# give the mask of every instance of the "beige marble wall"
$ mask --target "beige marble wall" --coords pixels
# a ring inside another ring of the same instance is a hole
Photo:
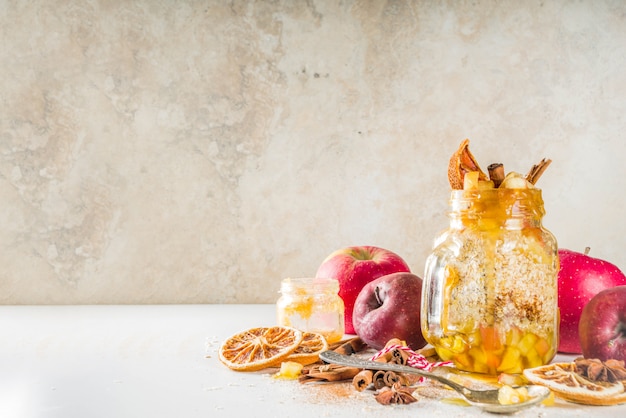
[[[482,165],[501,160],[509,170],[525,172],[543,156],[555,160],[541,180],[548,213],[544,221],[563,247],[580,250],[591,245],[593,254],[626,269],[626,230],[623,212],[626,202],[626,4],[621,1],[476,1],[172,1],[10,1],[0,2],[0,304],[274,302],[281,278],[313,275],[325,255],[343,246],[365,244],[381,246],[399,253],[420,276],[435,233],[446,226],[445,213],[449,188],[446,177],[447,159],[465,136]]]

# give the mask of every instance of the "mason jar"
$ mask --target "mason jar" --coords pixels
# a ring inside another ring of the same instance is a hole
[[[278,324],[295,328],[304,331],[319,333],[324,336],[329,344],[339,341],[343,337],[345,329],[344,322],[344,304],[339,295],[339,283],[336,279],[328,278],[288,278],[281,281],[280,291],[281,295],[276,303]]]
[[[454,190],[450,198],[449,227],[435,239],[434,247],[426,262],[421,311],[421,326],[425,339],[432,345],[443,360],[452,361],[459,370],[494,375],[501,373],[521,373],[523,369],[548,364],[554,357],[558,344],[559,317],[557,292],[559,263],[556,238],[541,224],[545,213],[541,189],[520,189]]]

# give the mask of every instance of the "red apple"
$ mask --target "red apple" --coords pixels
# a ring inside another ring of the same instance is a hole
[[[589,249],[587,248],[584,254],[560,248],[558,252],[560,263],[560,269],[558,273],[558,303],[560,311],[560,337],[558,351],[565,353],[582,353],[579,339],[579,321],[584,306],[597,294],[604,289],[626,284],[626,276],[614,265],[606,261],[594,258],[587,255]]]
[[[583,309],[580,320],[579,327],[580,344],[584,358],[595,358],[604,361],[611,359],[622,360],[626,361],[626,285],[605,289],[595,295]]]
[[[420,321],[421,307],[422,279],[412,273],[400,272],[383,276],[365,285],[359,294],[355,302],[353,314],[354,327],[357,335],[367,344],[371,347],[378,350],[384,347],[389,340],[397,338],[406,342],[407,346],[415,350],[425,346],[426,342],[422,334]]]
[[[373,246],[353,246],[337,250],[329,255],[320,265],[316,274],[316,278],[336,278],[339,283],[339,295],[345,304],[345,332],[350,335],[355,333],[352,320],[352,314],[355,300],[362,288],[368,283],[385,275],[397,272],[410,272],[408,265],[399,255],[389,250]]]

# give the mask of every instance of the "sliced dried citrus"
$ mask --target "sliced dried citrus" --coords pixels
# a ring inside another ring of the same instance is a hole
[[[456,152],[450,158],[448,169],[448,177],[450,185],[452,189],[461,190],[464,188],[464,178],[466,173],[471,172],[478,172],[478,180],[485,181],[489,180],[488,176],[482,171],[473,155],[469,150],[469,139],[465,139],[460,145]]]
[[[320,353],[328,349],[329,346],[327,341],[323,335],[312,332],[304,332],[304,336],[303,339],[295,350],[287,357],[287,361],[297,362],[303,365],[306,365],[318,362]]]
[[[524,376],[532,383],[546,386],[554,392],[556,396],[571,402],[589,405],[614,405],[626,402],[626,394],[624,386],[620,381],[614,383],[602,382],[593,382],[585,378],[576,372],[575,363],[555,363],[552,364],[524,370]]]
[[[280,326],[253,328],[236,334],[224,341],[219,350],[219,358],[228,368],[239,371],[255,371],[278,365],[292,353],[300,344],[304,336],[302,332],[293,328]]]

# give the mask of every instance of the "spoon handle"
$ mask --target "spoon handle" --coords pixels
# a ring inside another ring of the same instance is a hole
[[[442,376],[423,370],[408,366],[391,363],[385,363],[368,360],[354,356],[343,355],[333,351],[320,352],[320,359],[328,363],[332,363],[352,367],[371,370],[381,370],[402,373],[416,374],[429,379],[435,380],[448,386],[460,393],[464,395],[468,394],[469,389],[461,385]]]

